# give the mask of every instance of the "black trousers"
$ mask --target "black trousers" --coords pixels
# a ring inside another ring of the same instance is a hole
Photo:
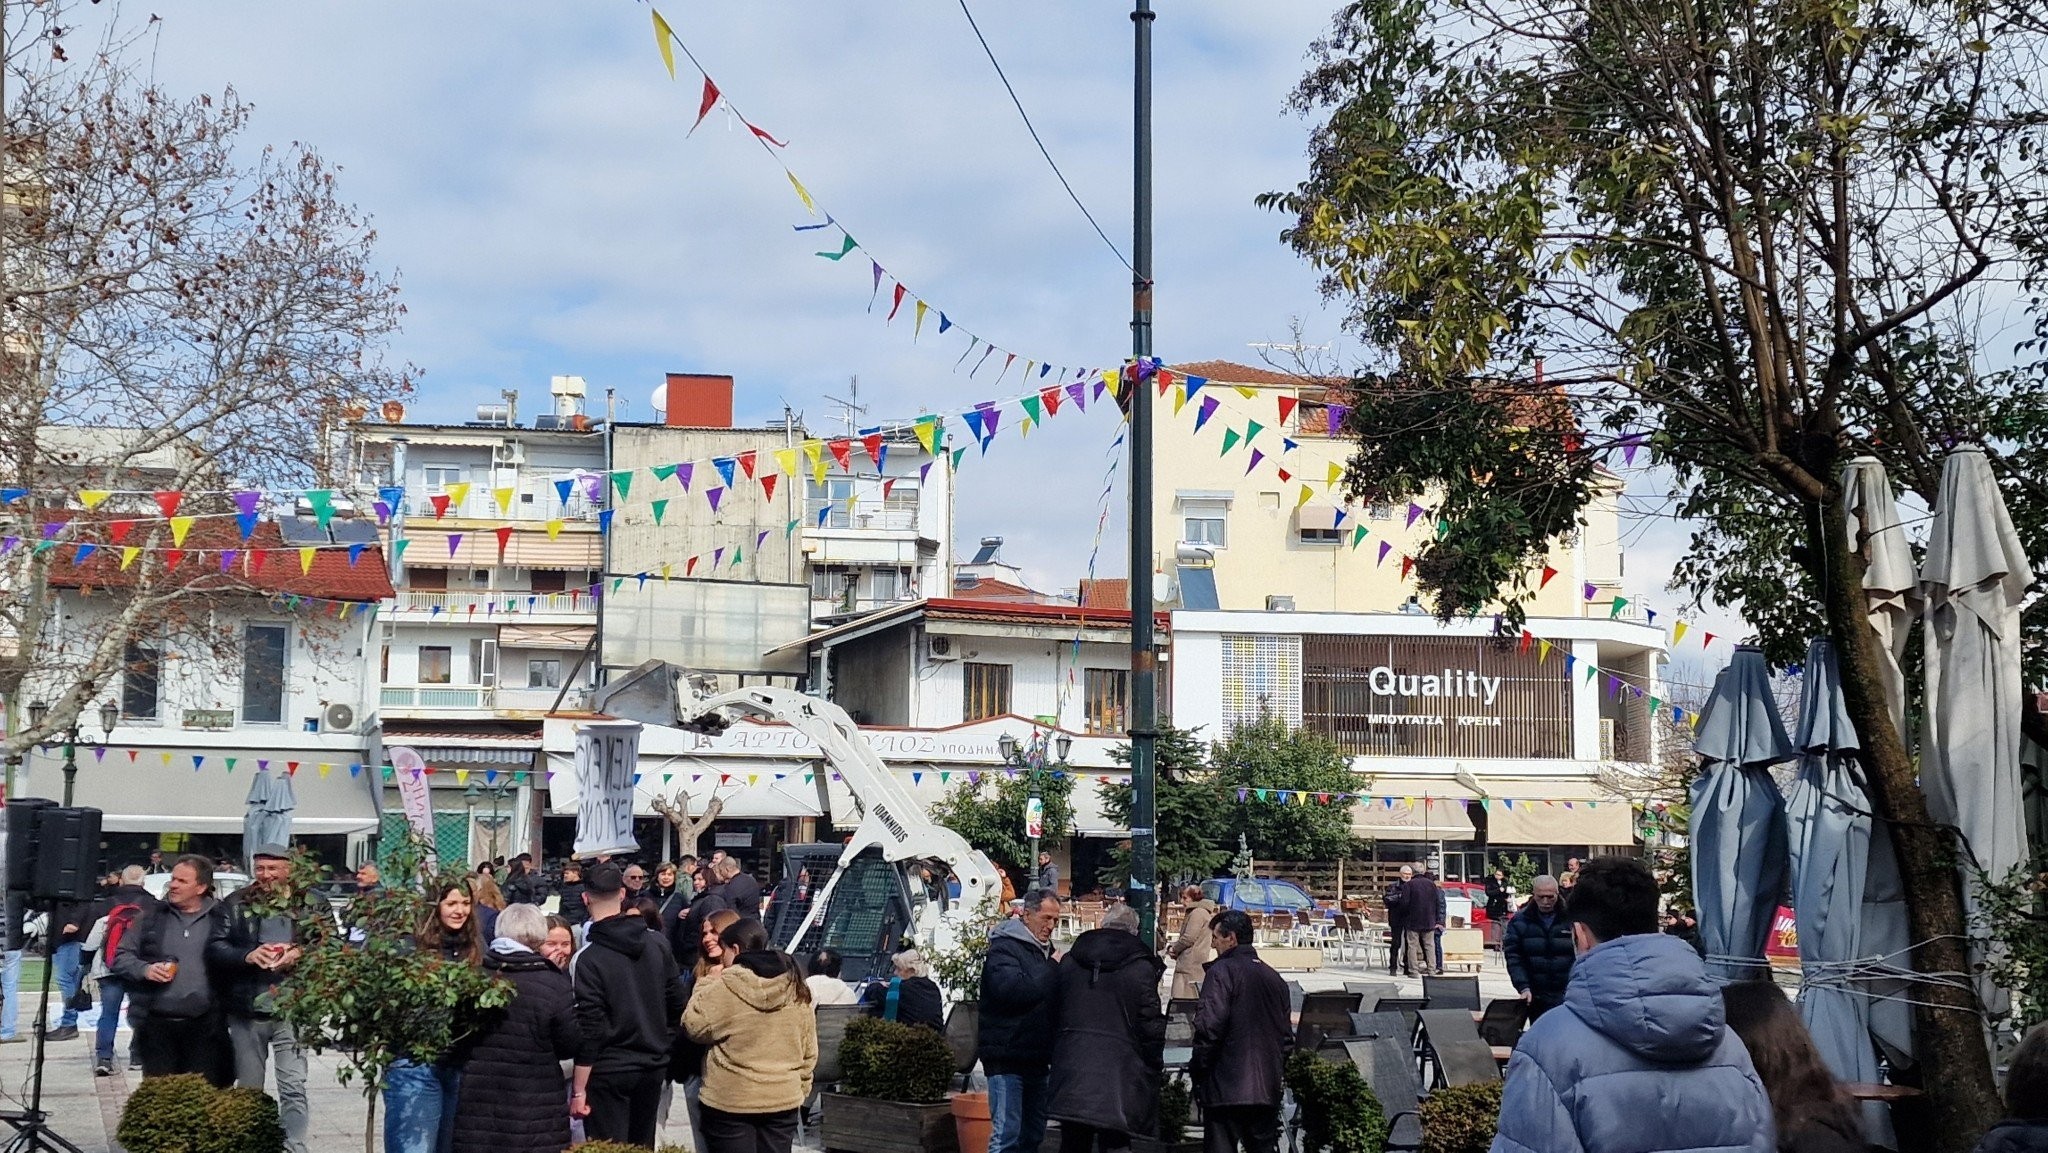
[[[731,1113],[706,1105],[700,1105],[702,1138],[709,1153],[790,1153],[797,1127],[798,1111],[793,1109],[769,1113]]]
[[[1248,1153],[1277,1153],[1280,1133],[1280,1119],[1278,1106],[1207,1106],[1202,1110],[1205,1127],[1204,1153],[1234,1153],[1241,1148]]]
[[[223,1017],[217,1011],[193,1018],[167,1017],[151,1011],[140,1023],[136,1040],[145,1078],[197,1072],[218,1088],[230,1088],[234,1082],[232,1050]]]
[[[610,1140],[652,1149],[655,1145],[661,1090],[667,1076],[664,1067],[645,1070],[591,1072],[586,1087],[586,1102],[590,1111],[584,1122],[585,1134],[589,1140]]]
[[[1118,1150],[1128,1150],[1131,1145],[1131,1135],[1124,1132],[1085,1125],[1061,1119],[1060,1126],[1060,1153],[1113,1153]]]

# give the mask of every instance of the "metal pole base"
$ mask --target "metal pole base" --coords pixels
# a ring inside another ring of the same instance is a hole
[[[46,928],[43,939],[45,950],[40,1001],[35,1024],[35,1044],[32,1058],[33,1086],[28,1108],[20,1111],[0,1112],[0,1121],[16,1131],[0,1148],[5,1153],[23,1153],[34,1150],[60,1150],[64,1153],[83,1153],[77,1146],[49,1129],[47,1113],[40,1108],[43,1092],[50,995],[55,964],[54,960],[55,944],[51,931],[56,927],[56,901],[39,904],[46,913]]]
[[[14,1129],[16,1133],[0,1149],[12,1153],[25,1153],[32,1150],[58,1150],[64,1153],[84,1153],[80,1148],[49,1128],[48,1115],[39,1111],[20,1111],[16,1112],[0,1112],[0,1120]]]

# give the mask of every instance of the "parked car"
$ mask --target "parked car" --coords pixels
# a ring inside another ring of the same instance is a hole
[[[1317,916],[1326,915],[1307,891],[1292,881],[1276,878],[1255,878],[1247,881],[1231,877],[1208,880],[1202,887],[1204,897],[1216,902],[1219,908],[1237,909],[1254,913],[1293,912],[1306,909]]]
[[[1484,908],[1487,900],[1484,883],[1445,881],[1439,880],[1438,885],[1449,897],[1461,897],[1470,900],[1472,909],[1470,921],[1471,927],[1484,928],[1491,922]]]

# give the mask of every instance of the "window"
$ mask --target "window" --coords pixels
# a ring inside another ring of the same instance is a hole
[[[1299,540],[1305,544],[1332,544],[1341,542],[1345,533],[1340,529],[1334,528],[1303,527],[1299,531]]]
[[[1302,724],[1302,644],[1300,636],[1231,634],[1223,637],[1222,668],[1222,709],[1223,731],[1227,734],[1239,724],[1254,722],[1268,714],[1284,719],[1291,729]]]
[[[893,567],[885,567],[874,570],[873,579],[873,597],[878,602],[892,602],[906,597],[910,586],[909,569]]]
[[[964,662],[962,666],[964,695],[963,719],[969,722],[1010,713],[1012,666],[986,663]]]
[[[129,643],[124,653],[121,706],[124,719],[153,720],[158,717],[160,669],[160,652],[153,644]]]
[[[290,626],[280,623],[251,623],[245,626],[241,721],[246,724],[277,724],[283,721],[285,689],[285,666]]]
[[[1206,501],[1183,502],[1183,524],[1182,541],[1189,543],[1203,544],[1215,547],[1223,547],[1226,543],[1225,524],[1228,506],[1222,502]]]
[[[1120,734],[1128,730],[1129,676],[1127,669],[1086,669],[1085,677],[1086,732],[1091,735]]]
[[[527,666],[527,687],[553,689],[560,687],[561,669],[561,661],[555,658],[543,659],[528,659]]]
[[[555,593],[567,591],[567,573],[563,570],[535,569],[530,572],[530,590],[536,593]]]
[[[464,467],[457,465],[424,465],[422,471],[425,491],[430,494],[438,494],[446,491],[453,485],[462,483],[464,476]]]
[[[1392,504],[1385,502],[1372,502],[1369,507],[1369,515],[1372,520],[1379,521],[1393,520],[1393,513]]]
[[[415,565],[406,567],[405,575],[408,589],[414,591],[445,591],[449,588],[448,570],[444,568]]]
[[[855,493],[855,479],[848,476],[830,476],[822,486],[814,482],[807,484],[807,526],[845,529],[850,527],[852,514],[847,505]],[[829,510],[822,523],[817,519],[821,510]]]
[[[417,684],[450,684],[452,679],[452,649],[447,646],[422,646],[417,651],[418,670]]]
[[[857,578],[856,571],[846,566],[825,565],[813,567],[811,574],[811,600],[842,601],[846,599],[849,591],[849,577]]]

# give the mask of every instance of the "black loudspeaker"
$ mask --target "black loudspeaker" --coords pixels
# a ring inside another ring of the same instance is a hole
[[[42,798],[19,798],[10,800],[4,806],[6,834],[5,871],[5,889],[10,892],[29,892],[34,886],[34,876],[39,853],[38,814],[43,810],[56,807],[55,802]]]
[[[38,815],[38,852],[34,875],[33,896],[42,901],[71,902],[91,900],[96,894],[102,813],[98,808],[44,808]]]

